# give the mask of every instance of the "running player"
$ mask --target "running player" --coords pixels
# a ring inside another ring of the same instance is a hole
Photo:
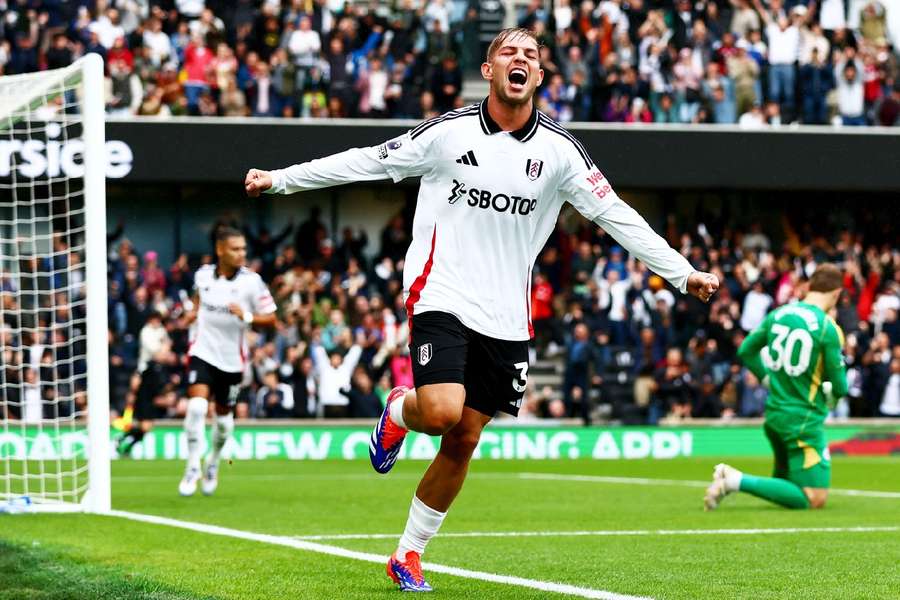
[[[668,246],[631,207],[621,200],[580,143],[562,127],[535,109],[533,94],[543,78],[537,38],[525,29],[506,29],[493,40],[481,69],[490,86],[489,96],[481,102],[424,122],[400,137],[371,148],[356,149],[273,172],[251,169],[244,180],[247,194],[288,193],[365,180],[422,176],[411,240],[404,268],[406,307],[410,321],[415,389],[394,388],[372,436],[369,453],[374,468],[383,474],[392,468],[408,430],[442,436],[440,450],[414,493],[405,530],[387,568],[389,576],[405,591],[429,591],[419,559],[429,539],[435,535],[465,479],[470,458],[485,426],[498,411],[517,415],[526,388],[531,330],[529,292],[533,262],[552,231],[565,200],[616,238],[618,242],[677,288],[707,301],[719,286],[715,276],[695,271],[683,256]]]
[[[193,496],[201,476],[201,441],[204,437],[209,399],[216,403],[211,450],[207,457],[202,474],[202,492],[208,496],[215,491],[218,481],[218,464],[221,451],[234,429],[233,413],[247,361],[246,330],[251,327],[273,327],[276,321],[274,301],[267,287],[258,274],[244,267],[246,256],[246,242],[243,233],[228,227],[223,227],[217,231],[216,242],[217,265],[203,265],[195,274],[194,312],[190,319],[195,320],[189,349],[188,404],[184,425],[187,436],[188,458],[185,473],[179,485],[179,493],[183,496]]]
[[[848,392],[845,367],[842,356],[844,338],[841,329],[827,314],[837,303],[843,284],[842,272],[833,264],[823,264],[816,269],[809,282],[809,290],[802,302],[785,305],[769,313],[764,322],[745,339],[738,352],[742,361],[770,390],[766,405],[764,431],[773,450],[775,462],[772,478],[751,476],[724,464],[715,466],[713,482],[707,490],[704,503],[707,510],[715,509],[725,496],[733,492],[742,491],[789,508],[822,508],[825,504],[830,484],[831,464],[824,429],[824,422],[830,407]]]
[[[129,457],[132,449],[139,442],[152,430],[154,421],[158,416],[157,400],[162,396],[173,391],[175,384],[172,379],[172,370],[177,364],[177,357],[171,347],[171,341],[162,322],[162,316],[156,311],[148,316],[147,321],[139,334],[141,346],[139,355],[137,376],[139,380],[131,405],[132,415],[130,428],[117,440],[117,452],[120,457]]]

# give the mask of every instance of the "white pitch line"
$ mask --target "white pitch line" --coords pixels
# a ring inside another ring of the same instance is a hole
[[[112,510],[107,515],[135,521],[180,528],[206,534],[222,536],[287,547],[307,551],[385,565],[388,556],[361,552],[289,537],[257,533],[218,526],[126,511]],[[597,589],[471,570],[427,562],[421,564],[425,570],[459,577],[528,588],[542,591],[600,600],[652,600],[646,597],[626,595]]]
[[[698,488],[706,488],[710,482],[706,481],[628,477],[597,476],[589,475],[563,474],[522,472],[518,474],[520,479],[605,483],[629,485],[651,485],[674,486]],[[829,493],[837,495],[879,498],[900,499],[900,492],[869,490],[841,489],[831,489]]]
[[[900,531],[900,526],[861,526],[859,527],[830,527],[784,528],[731,529],[639,530],[558,531],[485,532],[437,533],[436,538],[496,538],[519,537],[605,537],[628,536],[663,536],[730,535],[750,535],[812,533],[852,533],[895,532]],[[312,541],[364,540],[393,539],[398,537],[396,532],[389,534],[334,534],[293,536],[292,539]]]

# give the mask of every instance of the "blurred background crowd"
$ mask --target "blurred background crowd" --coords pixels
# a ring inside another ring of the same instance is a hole
[[[171,115],[305,117],[427,118],[476,99],[486,91],[477,72],[487,43],[501,26],[516,25],[532,28],[544,45],[540,56],[546,76],[539,92],[539,106],[558,121],[600,121],[630,123],[736,123],[748,128],[789,123],[893,126],[900,122],[900,82],[897,78],[900,40],[900,5],[891,0],[492,0],[406,0],[359,2],[326,0],[5,0],[0,1],[0,67],[6,75],[64,66],[86,52],[96,52],[106,59],[108,111],[117,115]]]
[[[536,262],[531,310],[536,332],[531,358],[536,365],[551,365],[557,380],[529,387],[520,419],[574,417],[643,423],[700,418],[754,417],[763,414],[767,391],[735,358],[736,348],[771,308],[796,300],[817,263],[833,260],[845,270],[844,292],[834,317],[845,331],[851,393],[835,409],[835,416],[900,416],[900,254],[896,224],[878,222],[876,212],[857,212],[852,230],[785,220],[775,242],[755,221],[737,225],[700,214],[690,230],[673,218],[664,234],[698,268],[716,273],[724,285],[709,305],[681,295],[621,250],[603,231],[575,218],[571,227],[564,218]],[[278,328],[249,336],[251,350],[238,414],[256,417],[375,417],[392,386],[413,384],[402,285],[403,260],[409,240],[409,224],[398,214],[385,225],[378,241],[348,229],[332,233],[314,210],[305,221],[276,232],[245,230],[250,251],[249,267],[262,274],[278,304]],[[110,278],[111,399],[120,413],[138,388],[140,371],[156,380],[158,415],[177,416],[183,413],[188,329],[185,324],[195,265],[213,260],[213,255],[179,257],[172,265],[159,265],[153,249],[138,249],[123,236],[111,247]]]
[[[763,228],[758,221],[703,214],[670,218],[662,234],[698,268],[716,273],[723,285],[709,305],[682,295],[630,257],[601,230],[566,210],[535,266],[531,301],[534,330],[529,385],[519,419],[562,418],[652,424],[700,418],[724,419],[761,416],[768,392],[736,359],[736,348],[769,310],[802,297],[806,280],[820,262],[833,261],[844,270],[844,290],[833,316],[846,335],[845,355],[850,391],[834,410],[833,417],[900,416],[900,246],[896,222],[879,218],[877,207],[819,212],[819,219],[809,219],[808,211],[787,209],[780,226]],[[248,333],[249,353],[237,415],[258,418],[377,417],[392,386],[413,384],[402,285],[403,260],[411,236],[403,212],[388,220],[376,241],[355,230],[330,231],[316,208],[299,224],[288,222],[281,231],[244,228],[249,250],[248,266],[268,283],[278,307],[276,328]],[[182,417],[186,406],[189,329],[185,315],[192,309],[193,275],[199,265],[214,261],[213,240],[217,227],[237,225],[222,218],[211,228],[208,254],[179,255],[171,264],[160,264],[155,248],[136,248],[121,225],[109,236],[108,288],[110,395],[114,416],[122,415],[140,394],[152,400],[157,417]],[[0,276],[5,405],[0,408],[28,421],[65,415],[84,404],[86,371],[83,323],[85,304],[80,251],[57,236],[51,258],[21,263],[19,280]],[[50,331],[51,338],[35,338],[34,331]]]

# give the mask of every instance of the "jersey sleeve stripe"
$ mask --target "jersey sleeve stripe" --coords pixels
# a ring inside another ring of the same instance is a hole
[[[532,303],[531,292],[532,272],[532,268],[529,267],[527,280],[526,281],[526,292],[525,296],[526,304],[526,313],[529,336],[533,339],[535,335],[532,319]]]
[[[459,112],[451,112],[444,115],[428,121],[419,126],[410,132],[410,137],[414,139],[432,127],[439,124],[462,117],[475,115],[477,111],[477,107],[470,107]]]
[[[575,147],[581,157],[584,161],[588,169],[592,168],[594,163],[580,142],[570,133],[541,113],[538,118],[540,125],[570,141]]]
[[[433,118],[427,120],[410,130],[410,135],[417,135],[429,127],[450,117],[458,115],[476,108],[477,106],[474,105],[462,108],[453,110]]]

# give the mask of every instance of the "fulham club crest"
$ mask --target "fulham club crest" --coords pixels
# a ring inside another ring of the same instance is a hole
[[[418,349],[418,361],[421,366],[425,366],[432,358],[432,343],[427,343],[422,345]]]
[[[542,172],[543,166],[543,161],[538,159],[528,159],[526,163],[526,173],[529,179],[535,181],[539,178]]]

